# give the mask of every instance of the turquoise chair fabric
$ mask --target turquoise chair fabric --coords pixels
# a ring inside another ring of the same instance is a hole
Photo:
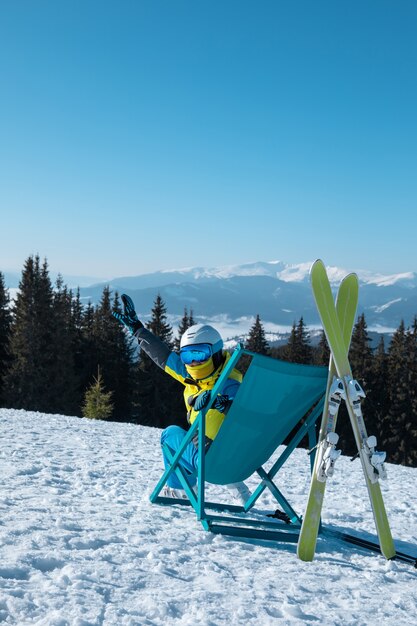
[[[301,520],[274,481],[276,475],[304,436],[308,435],[310,448],[314,448],[317,442],[315,425],[322,412],[328,372],[327,368],[294,364],[251,353],[239,346],[232,355],[215,386],[212,392],[212,402],[222,387],[223,382],[244,355],[252,359],[231,407],[214,442],[204,455],[204,428],[205,416],[210,404],[201,412],[185,436],[175,455],[164,449],[171,465],[165,470],[150,496],[151,502],[168,505],[191,505],[205,530],[235,536],[293,542],[297,541]],[[241,505],[207,501],[205,494],[205,482],[221,485],[242,481],[254,473],[258,474],[260,482],[247,501]],[[288,525],[278,520],[270,521],[267,517],[251,519],[247,515],[267,487],[292,522]],[[183,451],[197,433],[199,438],[198,479],[197,493],[191,488],[184,470],[178,465]],[[187,495],[187,499],[166,497],[159,495],[171,472],[176,474]],[[264,466],[288,437],[289,443],[266,472]],[[206,510],[218,511],[213,515]]]
[[[216,438],[207,453],[205,460],[205,479],[209,482],[217,484],[226,484],[244,480],[266,463],[275,451],[284,441],[305,414],[325,394],[328,371],[326,367],[309,366],[290,363],[257,354],[249,353],[252,357],[252,361],[237,394]]]

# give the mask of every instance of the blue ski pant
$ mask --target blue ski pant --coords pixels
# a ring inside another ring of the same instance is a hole
[[[177,425],[172,425],[164,429],[161,436],[161,442],[164,464],[166,469],[170,467],[170,463],[166,457],[163,446],[166,445],[174,456],[180,446],[184,437],[188,432]],[[178,464],[186,471],[189,484],[194,487],[197,479],[198,455],[198,451],[191,441],[186,447]],[[167,485],[172,488],[179,489],[183,488],[175,473],[172,473],[167,480]]]

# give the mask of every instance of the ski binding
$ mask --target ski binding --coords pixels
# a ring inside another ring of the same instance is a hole
[[[366,397],[365,392],[357,381],[349,377],[345,377],[347,389],[347,391],[351,405],[356,416],[362,418],[361,400]]]
[[[327,478],[332,476],[334,472],[334,464],[341,454],[341,450],[337,450],[336,447],[339,439],[339,435],[333,431],[332,431],[327,434],[326,439],[322,443],[322,459],[318,469],[317,480],[321,482],[326,482]]]
[[[376,450],[377,440],[374,435],[368,437],[366,441],[363,444],[363,448],[365,463],[368,475],[372,483],[377,482],[379,478],[385,480],[387,477],[386,471],[384,463],[386,458],[386,452],[380,452]]]
[[[343,381],[335,376],[330,387],[328,405],[328,415],[327,434],[321,443],[319,451],[321,455],[321,460],[317,466],[317,481],[324,482],[333,475],[335,462],[341,454],[341,451],[336,449],[339,437],[333,430],[334,424],[342,399],[346,399]]]

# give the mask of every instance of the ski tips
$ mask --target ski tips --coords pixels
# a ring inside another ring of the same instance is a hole
[[[345,288],[350,288],[355,291],[358,291],[359,287],[359,281],[358,277],[356,273],[352,272],[344,277],[340,282],[340,286],[344,284]]]
[[[310,269],[310,273],[312,271],[315,266],[320,265],[324,265],[324,263],[321,258],[317,258],[312,264],[312,265]]]
[[[312,264],[310,268],[310,273],[309,271],[310,279],[316,270],[320,267],[325,268],[324,262],[319,258],[317,258]]]
[[[359,280],[356,272],[349,272],[343,279],[343,281],[355,279],[355,280]]]
[[[327,272],[325,264],[321,258],[317,258],[312,264],[310,270],[310,278],[317,271],[323,270]],[[358,283],[359,279],[356,272],[350,272],[341,279],[340,284],[345,282],[349,283]]]

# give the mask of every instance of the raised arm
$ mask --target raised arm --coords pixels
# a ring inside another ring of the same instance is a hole
[[[138,341],[141,349],[162,369],[175,378],[181,381],[188,375],[178,355],[171,351],[170,347],[150,331],[144,327],[143,323],[138,319],[132,299],[127,294],[122,294],[121,299],[123,303],[124,309],[123,313],[113,313],[114,317],[123,324]]]

